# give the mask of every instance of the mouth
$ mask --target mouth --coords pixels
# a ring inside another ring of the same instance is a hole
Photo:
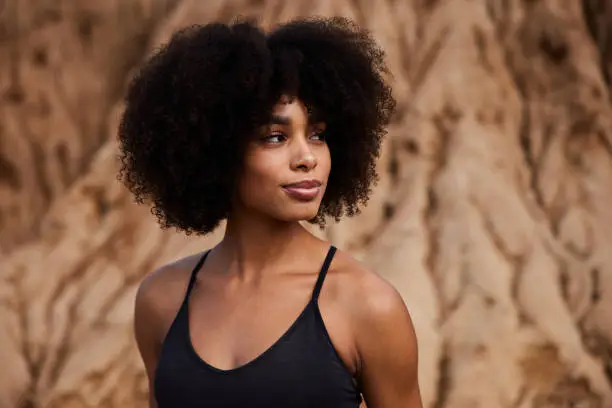
[[[288,184],[282,186],[283,190],[291,197],[300,201],[311,201],[319,195],[321,188],[322,183],[317,180],[305,180],[299,182]]]

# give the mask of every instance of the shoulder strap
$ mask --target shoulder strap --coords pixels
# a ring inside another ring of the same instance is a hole
[[[312,297],[313,302],[317,302],[326,274],[332,261],[336,251],[336,247],[331,245],[318,276],[313,292]]]
[[[185,297],[185,302],[188,299],[195,283],[197,275],[210,251],[211,250],[207,250],[202,256],[192,271],[186,292]]]

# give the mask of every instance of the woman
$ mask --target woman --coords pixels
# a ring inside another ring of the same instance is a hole
[[[222,241],[211,250],[179,260],[152,273],[140,285],[135,304],[135,337],[150,380],[151,407],[335,407],[358,407],[363,397],[369,408],[421,407],[417,376],[417,345],[411,320],[400,296],[389,284],[350,257],[302,228],[301,220],[323,225],[325,219],[355,214],[367,200],[375,174],[375,159],[395,102],[384,79],[383,53],[368,33],[344,18],[295,20],[266,34],[250,22],[193,26],[180,31],[143,66],[130,85],[119,133],[122,164],[121,177],[139,202],[150,201],[162,226],[199,234],[209,233],[225,219],[227,227]]]

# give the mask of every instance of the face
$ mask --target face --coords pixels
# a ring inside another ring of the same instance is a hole
[[[261,129],[252,139],[247,146],[243,171],[238,186],[238,207],[263,214],[282,221],[298,221],[311,219],[316,216],[325,191],[331,166],[330,153],[324,135],[326,124],[318,120],[299,99],[283,96],[273,110],[270,124]]]

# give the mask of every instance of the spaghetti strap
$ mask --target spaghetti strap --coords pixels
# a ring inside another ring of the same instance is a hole
[[[153,393],[159,408],[196,408],[204,406],[211,408],[267,407],[318,408],[358,408],[363,399],[356,381],[335,348],[328,333],[317,303],[317,299],[336,249],[331,246],[324,261],[314,283],[312,279],[316,271],[311,271],[312,300],[303,307],[302,311],[285,332],[264,350],[246,361],[234,362],[231,368],[218,367],[209,363],[201,355],[199,347],[192,341],[205,335],[205,331],[191,332],[189,302],[185,300],[163,341],[156,369]],[[187,298],[195,286],[198,270],[204,266],[205,254],[192,271],[187,290]],[[215,330],[214,322],[204,322],[205,314],[193,315],[191,320],[201,322],[211,330]],[[202,353],[212,357],[221,349],[212,347],[207,350],[202,346]],[[248,330],[263,331],[248,323],[240,335],[249,336]],[[232,346],[225,346],[226,353],[231,353]],[[253,317],[257,316],[257,310],[253,310]],[[213,345],[210,340],[204,344]]]
[[[195,266],[191,273],[190,278],[186,292],[185,297],[185,302],[188,300],[191,292],[195,283],[197,275],[210,251],[211,250],[207,250],[201,257],[197,264]]]
[[[330,265],[332,261],[336,251],[336,246],[331,245],[318,276],[313,292],[312,297],[312,301],[316,303],[318,300],[319,295],[325,278]]]

